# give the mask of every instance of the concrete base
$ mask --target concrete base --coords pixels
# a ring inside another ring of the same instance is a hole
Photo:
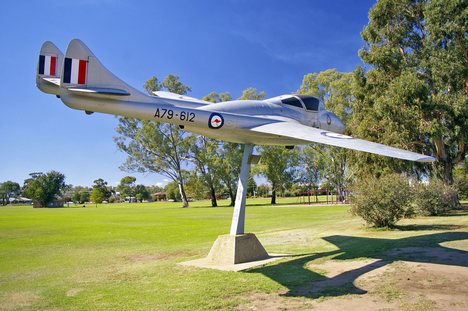
[[[195,266],[230,271],[241,271],[250,268],[268,263],[285,257],[290,257],[287,255],[269,255],[254,234],[250,233],[240,235],[223,235],[219,236],[213,245],[207,257],[206,258],[180,263],[183,265]]]
[[[263,260],[269,258],[268,254],[257,238],[253,233],[246,233],[248,234],[236,235],[224,235],[218,236],[217,240],[214,243],[207,257],[207,260],[219,264],[236,264],[253,261]]]

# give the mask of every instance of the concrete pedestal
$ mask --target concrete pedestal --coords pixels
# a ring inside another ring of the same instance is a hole
[[[253,149],[253,145],[246,144],[244,148],[240,174],[238,183],[237,194],[233,214],[231,226],[230,235],[223,235],[219,236],[213,245],[207,257],[202,259],[194,260],[182,263],[184,265],[201,267],[232,271],[241,271],[250,268],[268,263],[285,257],[284,255],[276,255],[270,256],[253,233],[244,234],[245,218],[245,210],[247,189],[249,173],[251,164],[258,163],[259,159],[258,155],[252,155]]]
[[[262,260],[270,258],[268,254],[254,233],[246,233],[248,234],[236,235],[224,235],[218,236],[217,240],[214,243],[206,259],[207,261],[221,265],[237,264],[242,263]]]
[[[213,245],[207,257],[200,259],[193,260],[179,263],[182,265],[190,266],[228,271],[241,271],[264,265],[283,258],[290,257],[292,255],[280,254],[268,254],[254,234],[250,233],[239,235],[223,235],[219,236]]]

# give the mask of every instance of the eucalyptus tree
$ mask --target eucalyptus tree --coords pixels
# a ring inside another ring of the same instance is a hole
[[[263,146],[258,149],[261,151],[261,159],[259,165],[253,168],[256,173],[265,177],[271,185],[272,189],[271,204],[276,204],[276,196],[279,191],[282,195],[287,187],[291,185],[296,179],[297,166],[299,158],[297,149],[289,150],[282,146]]]
[[[351,114],[351,109],[354,100],[353,93],[353,85],[354,77],[352,73],[345,73],[339,72],[335,69],[329,69],[318,73],[310,73],[305,75],[298,91],[299,93],[318,97],[323,103],[326,109],[335,113],[342,121],[346,126]],[[337,191],[340,199],[343,199],[343,193],[349,182],[349,156],[354,151],[347,149],[318,144],[314,144],[310,146],[302,149],[302,165],[306,167],[305,177],[312,184],[316,183],[325,179],[332,184]],[[347,134],[349,134],[349,128],[347,128]]]
[[[189,156],[207,189],[208,189],[212,207],[217,207],[216,188],[219,183],[219,177],[215,168],[218,146],[218,141],[199,135],[191,135],[189,139],[190,143],[188,148]]]
[[[154,121],[142,121],[135,119],[119,117],[119,123],[116,130],[119,135],[114,138],[118,148],[129,156],[121,167],[125,171],[142,173],[151,172],[161,174],[167,177],[177,183],[182,201],[183,207],[188,207],[189,205],[184,186],[185,182],[182,170],[187,161],[189,154],[189,147],[188,134],[177,126],[165,123],[161,123]],[[164,89],[170,92],[183,95],[190,91],[190,87],[180,82],[179,77],[174,75],[169,75],[161,82],[158,81],[157,77],[153,76],[147,81],[144,86],[148,93]]]
[[[360,67],[355,72],[354,102],[351,108],[352,112],[350,123],[354,133],[363,138],[374,139],[380,142],[410,149],[417,152],[431,153],[439,160],[432,164],[436,175],[447,184],[453,183],[453,167],[464,160],[467,148],[466,139],[468,131],[468,39],[466,35],[466,2],[457,0],[379,0],[369,12],[369,22],[361,34],[366,44],[360,52],[360,56],[370,69],[366,72]],[[359,158],[359,163],[368,165],[378,162],[384,162],[397,170],[408,166],[401,161],[379,158],[362,153]]]

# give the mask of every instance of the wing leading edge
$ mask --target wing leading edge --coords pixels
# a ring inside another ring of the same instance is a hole
[[[437,160],[433,157],[421,154],[364,140],[355,138],[348,136],[319,129],[306,126],[298,123],[290,122],[277,122],[251,128],[250,130],[257,132],[298,139],[315,143],[320,143],[340,147],[376,154],[391,157],[412,161],[425,162],[431,162]]]

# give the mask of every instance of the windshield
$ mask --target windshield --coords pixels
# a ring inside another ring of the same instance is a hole
[[[301,99],[305,106],[307,110],[314,111],[319,111],[320,107],[320,101],[316,97],[301,95],[299,95],[297,96]]]
[[[304,109],[301,103],[298,99],[294,97],[291,97],[281,100],[282,104],[289,105]]]

